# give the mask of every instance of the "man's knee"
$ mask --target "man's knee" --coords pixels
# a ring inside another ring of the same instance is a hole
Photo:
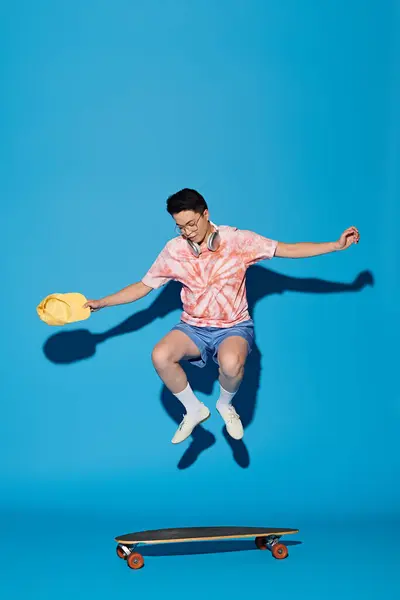
[[[228,378],[236,378],[240,376],[243,372],[244,368],[244,360],[239,353],[233,352],[222,353],[219,357],[219,363],[220,369],[224,375]]]
[[[168,346],[169,345],[162,343],[158,343],[153,349],[151,357],[154,367],[158,370],[162,370],[166,368],[175,362],[175,359],[173,349]]]

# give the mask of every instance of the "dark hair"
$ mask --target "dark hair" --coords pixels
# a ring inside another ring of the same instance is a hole
[[[201,213],[208,208],[206,201],[200,193],[193,189],[185,188],[170,196],[167,200],[167,210],[170,215],[176,214],[182,211],[193,211],[197,213]]]

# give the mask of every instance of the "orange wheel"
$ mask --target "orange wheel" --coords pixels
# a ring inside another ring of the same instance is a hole
[[[144,559],[142,555],[138,553],[132,553],[127,557],[127,562],[128,566],[132,569],[139,569],[143,567],[144,565]]]
[[[282,543],[278,543],[273,546],[272,547],[272,552],[273,556],[277,559],[283,559],[287,558],[288,554],[288,550],[286,546]]]
[[[125,553],[120,546],[117,546],[116,551],[118,557],[125,560],[127,559],[127,557]]]
[[[257,537],[255,540],[256,545],[259,550],[267,550],[267,541],[265,537]]]

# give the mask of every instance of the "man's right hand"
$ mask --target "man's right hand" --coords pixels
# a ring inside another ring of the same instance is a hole
[[[95,312],[105,307],[106,305],[105,301],[103,300],[89,300],[84,304],[83,308],[90,308],[91,312]]]

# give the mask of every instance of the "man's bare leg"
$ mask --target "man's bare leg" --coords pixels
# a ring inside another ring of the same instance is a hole
[[[192,340],[184,333],[180,331],[174,330],[166,335],[154,348],[152,354],[152,361],[157,373],[166,386],[177,398],[182,403],[186,410],[186,414],[177,431],[171,443],[179,443],[183,441],[190,435],[195,427],[210,416],[210,411],[195,395],[179,362],[183,359],[198,358],[202,355],[199,350]]]
[[[219,381],[222,388],[233,395],[238,391],[244,375],[244,369],[248,351],[248,345],[246,340],[239,336],[230,336],[220,344],[218,353],[219,371]]]
[[[154,348],[152,354],[152,362],[159,376],[168,389],[174,394],[182,392],[186,388],[188,381],[185,373],[179,362],[183,359],[196,358],[200,358],[200,351],[192,340],[184,333],[180,331],[173,330],[160,340]]]
[[[242,439],[244,432],[240,418],[236,411],[232,405],[232,401],[241,384],[244,374],[245,363],[247,358],[248,350],[247,340],[239,336],[232,336],[225,339],[220,345],[218,353],[220,390],[220,395],[216,407],[225,422],[227,431],[230,436],[237,440]]]

